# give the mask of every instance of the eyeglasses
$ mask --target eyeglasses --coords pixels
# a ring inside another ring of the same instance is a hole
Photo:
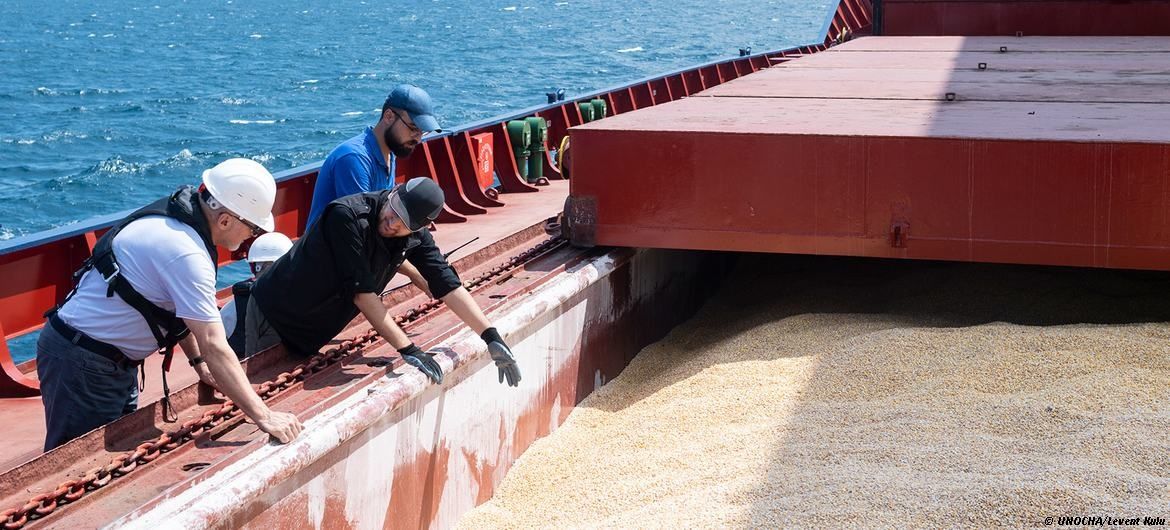
[[[227,214],[235,218],[239,221],[245,226],[250,229],[252,237],[255,238],[266,233],[266,230],[249,222],[241,217],[231,213]]]
[[[408,122],[394,109],[390,109],[393,114],[404,124],[413,132],[419,134],[424,134],[415,124]]]

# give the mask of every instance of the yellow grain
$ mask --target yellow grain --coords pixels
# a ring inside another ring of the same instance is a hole
[[[1032,269],[793,259],[760,257],[747,260],[727,287],[694,318],[642,352],[621,375],[586,399],[554,434],[534,444],[513,467],[491,501],[469,513],[459,524],[462,528],[933,527],[1037,526],[1049,515],[1170,516],[1170,328],[1165,321],[1167,291],[1115,273],[1061,273]],[[1083,321],[1154,320],[1147,323],[1087,324]]]

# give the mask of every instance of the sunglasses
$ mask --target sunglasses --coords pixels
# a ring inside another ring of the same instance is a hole
[[[231,213],[227,214],[235,218],[239,221],[245,226],[250,229],[252,237],[255,238],[266,233],[266,230],[249,222],[241,217]]]

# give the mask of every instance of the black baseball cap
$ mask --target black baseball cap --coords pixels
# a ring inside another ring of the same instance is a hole
[[[416,177],[397,187],[393,190],[389,198],[391,208],[412,232],[417,231],[428,226],[438,217],[444,203],[444,194],[438,185],[431,179],[424,177]]]

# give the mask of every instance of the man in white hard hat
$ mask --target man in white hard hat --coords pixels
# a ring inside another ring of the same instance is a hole
[[[245,359],[245,337],[244,324],[246,320],[246,311],[252,288],[258,276],[292,247],[293,243],[287,236],[278,232],[269,232],[257,238],[248,249],[247,260],[253,276],[249,279],[238,282],[232,286],[233,298],[220,311],[224,327],[228,334],[228,342],[239,359]]]
[[[203,381],[213,384],[262,429],[284,443],[298,436],[302,426],[294,415],[270,410],[253,389],[228,343],[215,300],[217,246],[233,252],[245,241],[275,228],[271,212],[276,192],[274,179],[264,167],[250,159],[229,159],[204,172],[202,189],[187,186],[137,211],[111,228],[96,244],[92,255],[77,273],[78,284],[61,305],[47,313],[48,320],[37,343],[37,367],[47,423],[45,451],[53,448],[137,409],[138,388],[137,373],[146,357],[160,351],[168,357],[178,343]]]

